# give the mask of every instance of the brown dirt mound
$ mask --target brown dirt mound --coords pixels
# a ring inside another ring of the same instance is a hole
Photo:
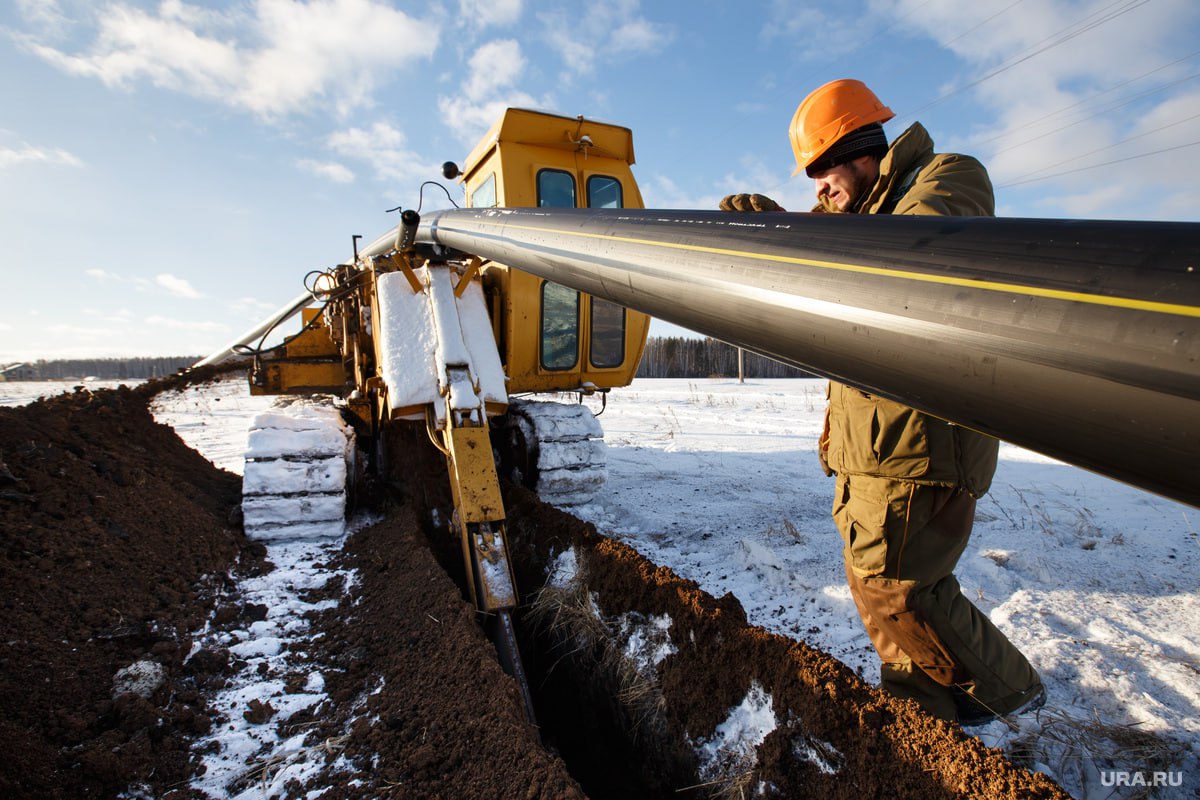
[[[866,684],[840,662],[799,642],[747,625],[742,607],[731,594],[717,600],[666,568],[652,564],[631,548],[597,534],[592,526],[542,503],[516,486],[506,493],[512,547],[526,586],[540,585],[550,560],[568,548],[575,548],[583,583],[611,633],[618,627],[613,620],[664,615],[671,617],[670,638],[674,649],[632,696],[620,697],[620,689],[630,687],[629,676],[602,651],[610,647],[590,632],[561,628],[530,667],[544,681],[560,670],[578,673],[539,706],[539,714],[556,714],[563,723],[553,725],[565,754],[594,745],[570,723],[597,713],[580,705],[580,686],[615,685],[618,691],[609,693],[609,717],[627,740],[643,797],[673,797],[681,787],[699,784],[697,797],[724,791],[735,797],[762,791],[766,796],[849,798],[884,796],[917,798],[1064,798],[1069,796],[1049,779],[1016,766],[954,725],[930,718],[915,703],[899,701]],[[758,746],[755,763],[735,761],[704,781],[687,771],[696,767],[689,743],[708,739],[755,683],[771,695],[779,726]],[[598,764],[579,779],[592,796],[633,796]]]
[[[151,417],[143,394],[123,387],[117,390],[79,391],[16,408],[0,408],[0,601],[3,605],[0,641],[0,739],[6,743],[5,758],[0,759],[0,796],[50,798],[111,796],[134,782],[162,786],[185,777],[189,769],[188,738],[206,727],[202,698],[184,682],[173,681],[190,646],[189,631],[203,623],[206,608],[244,543],[228,520],[239,499],[239,479],[219,471]],[[142,659],[164,666],[168,680],[145,698],[132,694],[112,698],[114,673]]]
[[[409,507],[397,509],[386,521],[359,532],[349,540],[341,566],[356,569],[360,583],[351,596],[343,597],[339,606],[313,621],[322,632],[312,656],[325,675],[330,700],[312,711],[310,742],[328,741],[350,731],[339,754],[355,765],[350,775],[323,774],[305,789],[326,789],[321,798],[395,797],[414,798],[585,798],[561,760],[542,748],[536,730],[523,717],[515,682],[501,670],[493,648],[459,590],[432,555],[429,544]],[[298,714],[288,724],[303,725],[311,721]]]

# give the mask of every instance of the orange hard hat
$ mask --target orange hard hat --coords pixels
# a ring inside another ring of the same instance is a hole
[[[845,135],[865,125],[885,122],[896,116],[863,82],[852,79],[840,79],[829,82],[810,93],[799,105],[788,129],[797,164],[794,176],[814,163],[834,144]]]

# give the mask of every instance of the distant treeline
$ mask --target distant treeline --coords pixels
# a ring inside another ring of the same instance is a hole
[[[738,377],[737,348],[713,338],[656,337],[648,339],[644,356],[636,377],[659,378],[704,378],[713,376]],[[744,355],[744,377],[749,378],[789,378],[810,376],[807,372],[747,351]]]
[[[37,360],[15,366],[0,364],[6,380],[63,380],[90,377],[109,380],[132,379],[146,379],[171,375],[197,362],[202,356],[166,356],[160,357],[76,359]],[[653,337],[648,340],[637,377],[662,378],[705,378],[715,376],[734,377],[738,375],[737,348],[711,338]],[[748,378],[782,378],[805,377],[808,373],[747,351],[744,356],[744,375]]]
[[[78,379],[91,377],[110,380],[155,378],[174,374],[181,368],[189,367],[202,358],[201,356],[164,356],[159,357],[102,358],[84,359],[40,360],[16,364],[1,364],[6,380],[55,380]]]

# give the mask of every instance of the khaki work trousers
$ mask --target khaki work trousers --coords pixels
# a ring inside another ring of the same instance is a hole
[[[956,721],[960,711],[1008,713],[1022,705],[1040,684],[1039,676],[1018,649],[963,594],[952,572],[970,537],[976,502],[966,491],[884,478],[839,475],[832,514],[843,539],[847,580],[865,628],[882,662],[882,686],[894,696],[914,699],[934,716]]]

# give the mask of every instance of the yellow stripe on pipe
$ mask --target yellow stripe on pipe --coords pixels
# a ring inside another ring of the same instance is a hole
[[[1152,312],[1200,318],[1200,307],[1120,297],[1111,297],[1080,292],[937,275],[789,256],[759,253],[679,243],[664,242],[620,236],[554,229],[503,222],[476,220],[475,223],[583,238],[598,239],[672,249],[701,252],[814,267],[863,274],[904,278],[916,281],[1071,301]]]

